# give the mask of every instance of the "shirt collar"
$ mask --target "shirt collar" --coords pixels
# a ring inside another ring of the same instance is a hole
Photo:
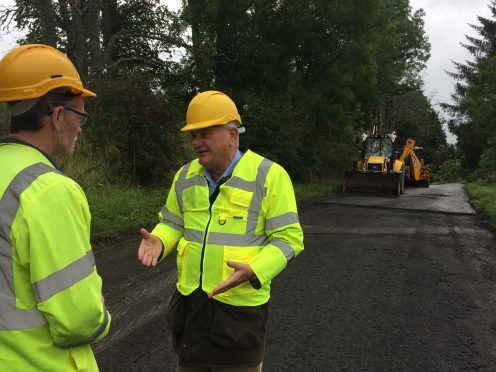
[[[238,149],[235,154],[234,158],[230,164],[219,179],[219,181],[223,178],[229,176],[243,155],[239,149]],[[210,184],[213,185],[217,184],[219,182],[214,180],[209,170],[207,168],[205,171],[205,176]]]

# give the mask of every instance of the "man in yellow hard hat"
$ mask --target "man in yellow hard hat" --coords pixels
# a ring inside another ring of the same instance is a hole
[[[101,340],[109,332],[110,316],[105,307],[101,292],[102,282],[96,270],[90,243],[90,214],[85,194],[77,183],[62,173],[52,158],[56,154],[73,153],[75,143],[88,116],[84,109],[84,97],[96,95],[84,88],[76,69],[66,55],[49,46],[36,44],[18,47],[7,53],[0,62],[0,101],[8,102],[11,112],[10,136],[0,139],[0,371],[97,371],[98,367],[89,344]]]
[[[151,233],[142,228],[141,233],[143,238],[137,256],[144,266],[154,266],[164,257],[176,249],[178,272],[177,290],[171,298],[168,313],[168,323],[178,357],[178,371],[231,371],[244,372],[261,370],[265,344],[271,280],[284,269],[288,262],[303,250],[303,234],[299,222],[292,183],[286,171],[279,165],[249,150],[241,151],[239,147],[239,134],[244,129],[235,104],[227,95],[217,91],[206,91],[195,96],[188,107],[186,125],[181,131],[189,131],[198,158],[182,167],[176,174],[165,205],[160,213],[160,221]]]

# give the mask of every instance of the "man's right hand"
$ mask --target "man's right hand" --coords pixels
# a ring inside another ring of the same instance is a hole
[[[158,258],[160,257],[163,248],[161,240],[147,231],[147,230],[141,227],[140,232],[143,238],[140,244],[138,251],[138,258],[144,266],[148,267],[157,265]]]

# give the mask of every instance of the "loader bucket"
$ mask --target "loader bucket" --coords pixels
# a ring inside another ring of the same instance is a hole
[[[348,171],[344,174],[343,192],[375,193],[387,194],[399,197],[402,190],[401,179],[401,173],[392,173],[386,174],[384,173]]]

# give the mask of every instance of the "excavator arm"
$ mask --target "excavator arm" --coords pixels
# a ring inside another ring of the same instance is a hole
[[[428,167],[420,160],[415,152],[415,140],[411,138],[408,138],[404,146],[401,154],[398,159],[406,164],[409,168],[409,174],[406,179],[411,182],[419,184],[428,188],[429,184],[429,174]]]

